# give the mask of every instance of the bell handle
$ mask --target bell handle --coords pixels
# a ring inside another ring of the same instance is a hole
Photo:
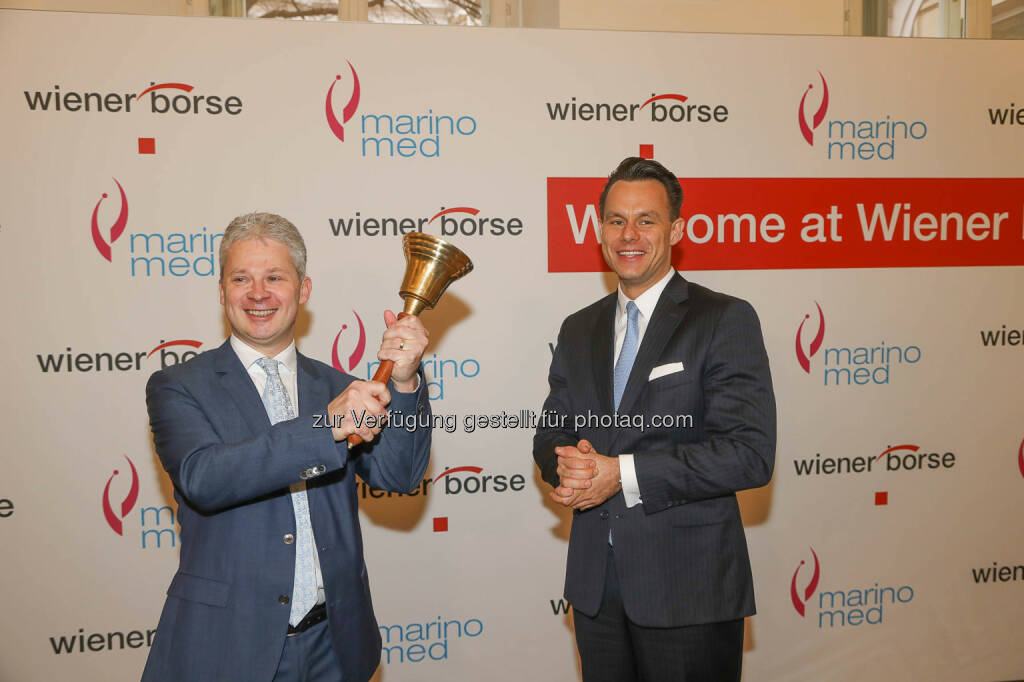
[[[389,380],[393,371],[394,365],[394,361],[390,360],[383,360],[380,364],[371,381],[379,382],[386,384]],[[347,438],[348,448],[350,449],[364,442],[362,438],[357,434],[350,434]],[[410,314],[406,312],[402,312],[397,316],[400,319]],[[411,306],[408,298],[405,303],[407,309]]]

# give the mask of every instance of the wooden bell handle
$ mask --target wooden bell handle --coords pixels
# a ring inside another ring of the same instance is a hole
[[[380,364],[371,381],[379,382],[386,384],[389,380],[393,371],[394,363],[392,360],[383,360]],[[347,438],[347,442],[350,449],[364,442],[362,438],[356,434],[350,434]],[[405,311],[396,316],[400,319],[408,315]]]

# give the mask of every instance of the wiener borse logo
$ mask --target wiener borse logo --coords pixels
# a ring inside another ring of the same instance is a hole
[[[388,215],[368,213],[358,210],[351,214],[328,219],[332,236],[345,238],[402,236],[415,232],[429,232],[444,237],[517,237],[523,234],[524,222],[522,217],[489,213],[470,205],[460,205],[452,207],[441,207],[431,215]]]
[[[660,124],[725,124],[729,117],[729,109],[724,103],[701,101],[680,93],[651,93],[650,97],[629,101],[583,101],[574,96],[567,100],[545,102],[546,112],[550,121],[561,123],[618,122],[642,122]]]
[[[155,357],[161,370],[199,355],[202,342],[191,339],[179,339],[168,341],[162,340],[150,350],[129,350],[77,351],[70,346],[65,347],[64,352],[37,353],[36,357],[41,373],[83,373],[153,371],[155,364],[145,362]]]
[[[445,495],[458,495],[497,494],[522,492],[526,486],[526,476],[518,473],[513,474],[486,472],[482,467],[471,465],[448,467],[434,478],[426,477],[416,489],[409,493],[397,493],[375,489],[364,482],[359,482],[359,494],[362,499],[399,498],[421,496],[426,496],[440,488]]]
[[[216,94],[201,90],[194,85],[182,82],[150,82],[150,86],[138,92],[114,91],[92,91],[66,88],[58,84],[47,90],[23,91],[28,109],[33,112],[63,113],[124,114],[141,111],[154,114],[171,115],[215,116],[224,114],[234,116],[241,114],[243,109],[243,101],[239,95]]]

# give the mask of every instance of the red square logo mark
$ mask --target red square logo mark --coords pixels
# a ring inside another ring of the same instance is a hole
[[[653,144],[639,144],[639,157],[646,159],[653,159],[654,157]]]
[[[888,504],[888,494],[886,490],[882,492],[875,492],[875,506],[884,506]]]
[[[155,138],[144,138],[140,137],[138,140],[138,154],[155,154]]]
[[[434,532],[448,532],[448,517],[435,517],[433,520],[433,528]]]

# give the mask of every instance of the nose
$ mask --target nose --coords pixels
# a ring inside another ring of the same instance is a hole
[[[622,240],[627,241],[635,241],[639,236],[639,232],[635,224],[632,220],[626,221],[626,223],[621,233]]]
[[[269,295],[262,280],[256,279],[248,292],[248,297],[255,300],[261,300],[265,298]]]

